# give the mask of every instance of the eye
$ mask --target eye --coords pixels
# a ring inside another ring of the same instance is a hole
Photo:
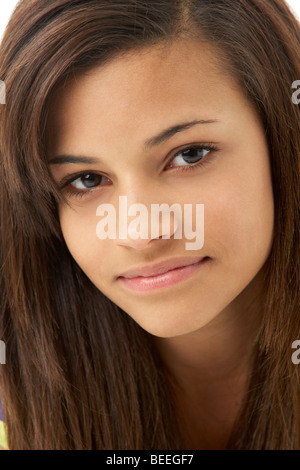
[[[83,174],[79,177],[73,181],[69,182],[69,185],[78,190],[85,190],[92,189],[98,186],[105,184],[109,180],[107,177],[93,173],[86,173],[88,174]]]
[[[190,166],[196,163],[196,164],[201,162],[211,150],[217,150],[215,146],[207,145],[205,146],[194,146],[183,149],[174,156],[171,162],[168,166],[168,168]]]
[[[214,155],[219,151],[219,147],[216,147],[215,144],[209,143],[204,143],[200,144],[193,144],[178,151],[173,157],[170,164],[167,165],[167,169],[174,167],[174,171],[192,171],[197,169],[197,167],[207,165],[214,161]],[[59,186],[60,190],[70,197],[74,197],[83,198],[89,194],[98,187],[105,186],[112,184],[110,179],[106,175],[86,171],[84,172],[79,172],[75,174],[69,175],[61,180]],[[214,154],[208,156],[213,150]]]

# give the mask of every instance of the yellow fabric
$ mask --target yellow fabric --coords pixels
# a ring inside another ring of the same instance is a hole
[[[2,446],[3,448],[8,449],[7,439],[6,434],[5,423],[2,421],[0,421],[0,447]]]

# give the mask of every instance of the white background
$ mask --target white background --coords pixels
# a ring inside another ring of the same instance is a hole
[[[18,0],[0,0],[0,39],[1,41],[6,26],[13,11],[15,7],[18,2]],[[299,19],[300,21],[300,0],[287,0],[287,1],[293,10],[296,15]]]

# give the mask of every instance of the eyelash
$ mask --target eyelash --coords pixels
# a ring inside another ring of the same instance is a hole
[[[97,188],[102,185],[97,186],[93,188],[85,190],[74,190],[68,189],[68,186],[79,178],[82,177],[93,174],[99,174],[91,171],[84,171],[74,174],[70,175],[62,180],[60,184],[60,190],[64,190],[67,195],[73,197],[81,198]],[[179,171],[183,172],[188,171],[192,171],[197,168],[212,163],[213,158],[211,157],[209,153],[200,160],[200,161],[193,164],[186,164],[188,165],[174,167],[175,171]],[[211,143],[206,143],[208,144],[191,145],[181,149],[172,157],[171,162],[177,156],[181,153],[188,150],[209,150],[210,152],[215,151],[215,152],[220,151],[218,147]]]

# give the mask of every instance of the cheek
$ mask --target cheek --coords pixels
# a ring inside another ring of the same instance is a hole
[[[207,233],[208,245],[212,246],[212,253],[215,249],[215,256],[238,273],[247,266],[254,271],[262,266],[270,251],[273,237],[274,212],[272,184],[268,165],[263,161],[260,166],[252,166],[241,168],[221,179],[216,184],[216,188],[207,205],[205,215],[205,233]]]
[[[96,215],[96,209],[90,208],[87,205],[83,208],[79,208],[78,210],[70,208],[64,208],[60,210],[60,220],[62,232],[66,243],[71,254],[77,263],[88,276],[92,272],[101,272],[105,263],[105,256],[108,256],[107,249],[104,249],[104,242],[98,239],[96,233],[97,220]]]

